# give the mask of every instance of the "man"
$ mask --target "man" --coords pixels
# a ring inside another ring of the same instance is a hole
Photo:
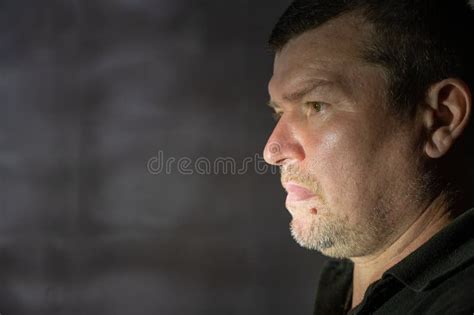
[[[269,83],[270,105],[275,111],[277,122],[265,148],[264,155],[267,162],[281,167],[281,181],[287,192],[286,206],[292,216],[291,233],[300,246],[319,251],[332,258],[322,272],[315,303],[315,314],[474,314],[474,242],[473,238],[474,210],[468,210],[472,203],[472,175],[471,128],[473,80],[473,13],[467,1],[399,0],[297,0],[292,3],[275,26],[269,41],[275,52],[274,71]]]

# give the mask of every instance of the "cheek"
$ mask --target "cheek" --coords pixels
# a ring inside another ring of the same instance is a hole
[[[342,125],[345,127],[331,128],[327,128],[323,131],[318,132],[319,136],[313,138],[311,148],[307,155],[310,171],[321,186],[322,193],[329,207],[336,207],[351,208],[355,207],[365,199],[370,198],[372,181],[371,183],[370,179],[374,170],[373,159],[373,142],[367,136],[362,134],[362,130],[355,128],[350,128],[350,124]]]

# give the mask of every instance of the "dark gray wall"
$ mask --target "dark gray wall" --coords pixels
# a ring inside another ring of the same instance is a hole
[[[290,217],[284,207],[284,195],[277,175],[259,174],[252,168],[244,174],[184,175],[175,170],[168,174],[149,174],[146,163],[161,150],[165,157],[209,158],[233,157],[237,162],[261,152],[273,125],[266,103],[267,99],[266,84],[271,74],[272,55],[264,49],[266,38],[273,24],[288,2],[281,0],[249,1],[119,0],[1,0],[0,5],[0,219],[0,314],[311,314],[316,281],[323,258],[319,254],[301,249],[293,241],[288,231]]]

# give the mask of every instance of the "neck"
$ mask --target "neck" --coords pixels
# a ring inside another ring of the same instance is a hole
[[[382,277],[383,273],[395,265],[423,244],[453,220],[449,206],[444,195],[442,193],[430,203],[420,214],[416,219],[393,243],[374,254],[367,256],[354,258],[350,259],[354,262],[352,307],[354,307],[361,303],[368,286]]]

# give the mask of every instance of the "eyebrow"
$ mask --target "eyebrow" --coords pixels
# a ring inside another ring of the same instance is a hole
[[[290,103],[295,103],[306,95],[315,90],[322,87],[330,86],[334,86],[335,84],[334,82],[326,80],[312,80],[307,83],[303,84],[303,87],[297,90],[282,96],[283,100]],[[279,104],[271,100],[267,104],[270,108],[276,109],[281,108]]]

